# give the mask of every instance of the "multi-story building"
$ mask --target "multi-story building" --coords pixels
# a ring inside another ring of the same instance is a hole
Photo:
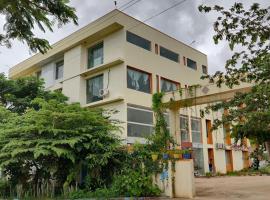
[[[39,53],[11,68],[8,76],[13,79],[20,77],[32,75],[38,76],[44,79],[46,90],[61,90],[64,95],[68,96],[70,102],[80,102],[82,107],[101,107],[107,109],[113,109],[119,111],[111,117],[122,121],[123,130],[121,136],[128,145],[137,141],[144,142],[144,137],[150,134],[153,130],[154,118],[151,108],[152,100],[152,94],[156,92],[167,92],[195,84],[205,84],[200,78],[203,74],[207,74],[207,56],[201,52],[117,10],[114,10],[58,42],[44,55]],[[203,172],[209,171],[209,162],[213,163],[216,171],[223,172],[241,169],[247,165],[246,158],[246,151],[225,149],[226,142],[231,142],[230,138],[224,136],[222,129],[212,133],[210,129],[213,118],[221,116],[221,113],[214,113],[201,118],[197,106],[180,110],[181,142],[192,142],[193,146],[196,168]]]

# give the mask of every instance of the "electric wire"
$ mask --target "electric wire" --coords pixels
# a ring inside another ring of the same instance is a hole
[[[130,30],[148,21],[153,19],[153,18],[157,17],[170,10],[182,4],[188,0],[183,0],[179,2],[174,4],[171,6],[163,10],[158,13],[155,14],[148,18],[147,18],[144,20],[133,26],[128,29],[129,30]]]

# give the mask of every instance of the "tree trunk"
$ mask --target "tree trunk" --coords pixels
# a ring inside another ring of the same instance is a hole
[[[266,148],[267,152],[268,150],[269,161],[270,159],[270,140],[269,140],[265,142]]]

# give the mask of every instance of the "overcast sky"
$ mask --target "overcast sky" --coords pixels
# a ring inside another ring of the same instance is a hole
[[[169,35],[205,53],[208,57],[209,72],[212,73],[218,70],[224,69],[224,63],[230,56],[230,52],[225,42],[215,45],[213,42],[212,37],[214,33],[213,30],[212,25],[217,16],[214,14],[203,14],[198,12],[198,6],[203,3],[210,5],[214,5],[216,4],[227,7],[233,4],[235,0],[187,0],[178,6],[147,22],[148,24]],[[107,13],[115,8],[113,0],[71,0],[70,4],[76,8],[76,13],[79,19],[79,26],[69,24],[59,29],[55,27],[54,32],[47,32],[44,34],[38,30],[35,30],[36,35],[47,39],[52,44],[67,36],[75,31]],[[146,19],[182,0],[140,0],[140,1],[124,11],[126,13],[140,20]],[[27,46],[15,40],[11,49],[7,49],[6,47],[0,47],[0,72],[4,72],[7,73],[9,68],[31,56]],[[270,0],[242,0],[246,6],[256,2],[264,6],[270,6]],[[130,1],[131,0],[118,0],[118,7]],[[0,16],[0,27],[3,27],[5,20],[4,16]]]

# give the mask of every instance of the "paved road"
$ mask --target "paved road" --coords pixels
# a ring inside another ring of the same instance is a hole
[[[203,178],[195,178],[196,188],[196,196],[193,200],[241,200],[239,199],[248,200],[270,200],[270,176],[243,176],[239,177],[225,177]]]

